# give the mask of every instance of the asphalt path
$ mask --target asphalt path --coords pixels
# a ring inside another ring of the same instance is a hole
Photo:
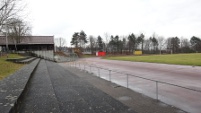
[[[99,58],[95,57],[97,58],[85,58],[78,60],[75,66],[89,71],[94,73],[98,76],[100,76],[105,79],[110,80],[126,87],[127,86],[126,79],[126,74],[122,74],[114,72],[112,72],[117,71],[134,75],[154,80],[173,84],[188,88],[195,90],[201,91],[201,67],[197,66],[191,66],[173,65],[163,64],[151,63],[133,62],[127,61],[107,60]],[[186,89],[170,85],[164,84],[160,84],[159,82],[158,87],[158,99],[166,103],[177,107],[184,110],[185,111],[193,113],[200,113],[201,109],[201,93],[199,92],[193,91]],[[144,94],[153,98],[156,98],[156,83],[154,82],[131,76],[129,76],[129,88],[133,90]],[[103,70],[106,69],[112,70],[110,79],[108,70]],[[99,70],[95,67],[101,67],[105,69],[100,69]],[[91,65],[90,67],[88,66]]]

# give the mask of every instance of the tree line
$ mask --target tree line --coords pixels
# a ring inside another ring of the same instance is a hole
[[[178,38],[177,36],[173,37],[165,38],[161,36],[159,36],[154,33],[151,37],[147,38],[146,38],[144,34],[142,33],[139,35],[132,33],[127,36],[121,36],[115,35],[117,36],[112,35],[108,35],[108,33],[105,33],[105,42],[103,39],[100,35],[96,37],[92,36],[87,37],[87,36],[84,32],[84,31],[74,33],[72,37],[71,45],[75,45],[75,47],[80,47],[84,49],[84,51],[92,51],[90,52],[94,53],[97,51],[106,51],[107,53],[116,54],[133,54],[133,51],[139,50],[143,52],[145,54],[153,54],[172,53],[190,53],[201,52],[201,40],[199,37],[193,36],[189,39],[185,38]],[[84,36],[80,35],[84,33]]]

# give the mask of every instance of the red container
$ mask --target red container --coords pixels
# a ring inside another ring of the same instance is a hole
[[[97,51],[99,52],[96,52],[96,56],[105,56],[106,54],[106,52],[101,51]]]

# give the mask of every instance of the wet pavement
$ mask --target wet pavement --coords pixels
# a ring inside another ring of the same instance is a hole
[[[194,90],[201,91],[201,67],[193,66],[170,65],[164,64],[146,63],[138,62],[120,61],[110,60],[106,60],[98,58],[87,58],[85,59],[79,59],[76,63],[71,63],[71,67],[73,65],[80,69],[86,70],[91,73],[94,73],[95,75],[110,81],[114,82],[123,86],[128,87],[133,90],[144,94],[148,96],[157,99],[156,92],[157,92],[156,87],[156,82],[134,77],[129,75],[133,75],[154,80],[159,81],[165,82],[177,85],[188,88],[193,90],[184,89],[180,87],[164,84],[158,83],[158,99],[166,103],[177,107],[185,111],[193,113],[200,113],[201,109],[201,92],[191,91]],[[110,75],[108,70],[113,70]],[[129,74],[128,78],[128,85],[127,82],[127,75],[125,74]],[[100,66],[102,68],[96,68]],[[121,72],[123,73],[118,73],[117,71]]]

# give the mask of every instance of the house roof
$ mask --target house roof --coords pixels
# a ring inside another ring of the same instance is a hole
[[[21,42],[18,44],[54,44],[54,36],[24,36],[24,38],[22,38]],[[6,44],[6,40],[5,36],[0,36],[0,45],[5,45]],[[14,41],[12,40],[8,37],[8,44],[12,44],[10,45],[14,44]]]

